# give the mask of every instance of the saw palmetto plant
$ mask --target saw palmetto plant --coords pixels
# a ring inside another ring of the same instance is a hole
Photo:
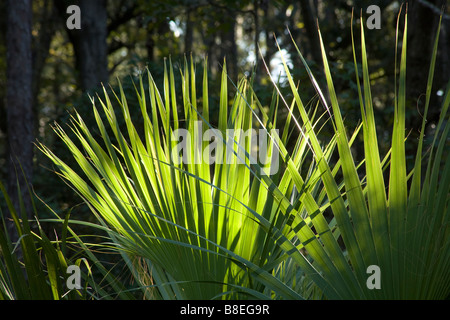
[[[2,214],[0,233],[0,300],[76,300],[121,298],[126,299],[134,298],[125,288],[121,282],[111,275],[111,270],[104,266],[97,257],[95,247],[74,231],[69,224],[70,213],[68,212],[61,225],[62,231],[56,240],[51,240],[42,226],[46,219],[39,220],[39,214],[32,197],[33,209],[33,219],[27,217],[23,204],[19,210],[14,207],[4,185],[0,181],[0,194],[5,201],[10,218],[19,237],[17,241],[13,242],[6,227],[6,219]],[[80,271],[80,288],[68,287],[74,282],[70,279],[71,275],[68,271],[70,266],[77,266]],[[94,277],[93,272],[98,273],[98,277]],[[49,210],[57,216],[55,212],[49,208]]]
[[[128,263],[148,298],[177,299],[404,299],[446,298],[450,292],[449,208],[450,166],[445,150],[449,132],[448,109],[450,102],[449,87],[445,95],[440,118],[429,150],[423,150],[426,113],[429,106],[439,34],[437,36],[429,70],[424,118],[413,171],[407,172],[405,148],[405,122],[407,26],[406,13],[396,82],[391,149],[385,156],[379,152],[362,20],[360,36],[362,75],[358,66],[358,51],[353,43],[354,62],[362,124],[356,128],[347,128],[344,123],[323,43],[322,51],[326,88],[320,88],[299,49],[297,53],[317,92],[317,103],[304,103],[284,58],[283,62],[291,97],[283,96],[275,80],[273,98],[269,107],[263,107],[252,88],[252,81],[244,78],[235,85],[228,81],[225,64],[222,73],[217,125],[212,125],[206,61],[202,80],[197,82],[194,62],[186,62],[181,71],[182,101],[177,100],[172,62],[167,62],[163,79],[153,79],[149,70],[134,84],[144,125],[137,128],[131,120],[127,97],[122,89],[92,100],[92,113],[96,120],[96,128],[88,127],[80,114],[74,114],[70,128],[76,138],[72,139],[59,124],[54,129],[79,165],[71,168],[43,144],[38,146],[53,162],[59,175],[86,201]],[[364,140],[364,160],[358,163],[352,157],[351,146],[359,134]],[[369,266],[377,266],[380,273],[379,287],[368,286]],[[326,141],[319,135],[322,126],[330,126],[335,134]],[[281,125],[277,115],[284,108],[288,115]],[[119,117],[125,120],[125,128],[119,128]],[[236,93],[229,102],[230,86]],[[186,132],[181,142],[177,133]],[[199,82],[202,95],[196,95]],[[265,133],[254,136],[247,132]],[[264,156],[254,160],[255,154]]]

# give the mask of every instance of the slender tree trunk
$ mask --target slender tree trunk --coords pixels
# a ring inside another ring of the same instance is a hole
[[[193,32],[193,30],[192,9],[187,6],[186,11],[186,24],[184,42],[184,52],[188,57],[192,52]]]
[[[420,96],[425,94],[428,75],[428,70],[437,28],[439,20],[441,6],[445,4],[445,0],[428,0],[426,1],[414,1],[408,4],[408,37],[407,60],[407,96],[409,100],[409,108],[424,110],[423,109],[425,98]],[[435,92],[439,90],[445,90],[450,72],[448,61],[448,46],[449,34],[447,29],[448,23],[444,19],[442,25],[440,37],[438,55],[436,61],[436,69],[432,92],[428,117],[428,123],[431,124],[439,118],[440,111],[441,99]],[[407,127],[414,130],[413,134],[417,134],[421,124],[422,117],[411,117],[407,123]]]
[[[254,15],[253,13],[254,23],[254,31],[255,29],[254,36],[254,50],[255,60],[255,64],[257,64],[259,59],[259,52],[258,48],[259,44],[260,26],[260,21],[258,12],[260,7],[259,2],[258,0],[254,0],[253,5]]]
[[[308,38],[310,51],[309,58],[313,60],[318,64],[321,60],[321,54],[319,38],[317,30],[317,16],[316,11],[314,7],[314,0],[300,0],[300,4],[301,12],[305,26],[306,31]]]
[[[234,17],[228,17],[224,22],[224,31],[220,33],[221,43],[221,58],[226,58],[227,68],[227,72],[232,81],[236,83],[237,82],[238,68],[238,64],[237,49],[235,33],[236,22]]]
[[[27,214],[31,216],[32,208],[30,195],[28,191],[28,184],[32,182],[33,146],[32,69],[32,51],[31,47],[32,41],[31,31],[32,27],[32,13],[31,0],[9,0],[7,11],[7,32],[6,36],[7,52],[7,81],[6,100],[7,130],[9,147],[8,178],[8,190],[14,207],[18,210],[20,206],[18,190],[19,185]],[[14,242],[18,239],[11,222],[7,228]]]
[[[6,135],[7,130],[6,101],[6,65],[2,65],[0,73],[0,133]],[[6,41],[7,19],[7,3],[3,1],[0,1],[0,46],[6,48]],[[6,150],[0,154],[0,157],[7,158],[6,154]],[[6,59],[6,55],[2,58]]]
[[[36,136],[38,132],[39,123],[38,97],[41,86],[41,79],[46,60],[49,54],[50,45],[59,22],[59,16],[52,0],[45,0],[36,17],[36,11],[33,19],[39,19],[38,24],[39,31],[38,35],[33,37],[32,42],[32,62],[33,66],[32,87],[32,102],[34,110],[34,128],[35,130],[34,135]]]
[[[277,47],[275,42],[274,35],[272,29],[268,28],[263,28],[264,30],[266,45],[266,51],[264,55],[264,60],[268,66],[271,60],[277,51]],[[264,25],[268,25],[273,18],[271,14],[270,0],[263,0],[261,3],[261,8],[263,11],[263,18],[262,20]],[[266,75],[266,71],[263,63],[261,63],[259,68],[261,75]]]
[[[212,32],[208,32],[214,28],[214,21],[211,19],[205,19],[202,24],[202,27],[199,29],[202,40],[206,48],[206,52],[205,53],[208,58],[209,66],[210,71],[212,75],[216,75],[218,71],[216,64],[218,58],[216,53],[217,47],[215,44],[216,38],[216,34]]]
[[[154,54],[155,49],[154,32],[155,26],[154,28],[154,23],[155,22],[151,21],[147,24],[146,30],[147,30],[146,40],[145,47],[146,45],[147,54],[147,58],[149,62],[153,62],[155,53]]]

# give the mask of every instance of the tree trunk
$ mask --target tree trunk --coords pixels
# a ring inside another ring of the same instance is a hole
[[[33,147],[33,120],[32,97],[32,37],[31,33],[32,25],[32,11],[31,0],[9,0],[8,3],[6,44],[7,48],[7,81],[6,100],[7,130],[9,147],[8,178],[8,191],[15,209],[19,211],[20,205],[18,190],[19,185],[27,216],[31,216],[32,208],[30,195],[28,191],[28,186],[32,181]],[[8,224],[8,230],[14,242],[18,239],[12,224]]]
[[[206,48],[206,52],[205,53],[208,58],[209,64],[209,69],[212,75],[216,75],[218,71],[217,65],[218,55],[217,51],[218,47],[216,44],[216,34],[210,31],[214,29],[214,20],[209,17],[209,18],[202,21],[202,25],[199,29],[202,40]]]
[[[153,62],[154,60],[155,55],[154,50],[155,52],[154,30],[155,32],[154,22],[150,20],[147,24],[146,28],[146,32],[147,32],[145,45],[147,53],[147,59],[149,62]]]
[[[321,53],[319,37],[317,30],[317,16],[315,12],[314,4],[312,0],[300,0],[300,4],[301,12],[305,26],[305,29],[307,34],[309,45],[309,53],[308,58],[313,60],[317,63],[321,63]]]
[[[224,30],[220,33],[221,45],[221,59],[225,58],[227,66],[227,72],[231,80],[235,83],[237,83],[238,69],[238,64],[237,49],[235,33],[236,22],[234,17],[229,17],[223,20]]]
[[[266,46],[266,50],[263,58],[267,65],[270,65],[270,62],[275,54],[278,52],[273,32],[271,28],[263,28],[265,37]],[[261,2],[261,8],[263,12],[263,25],[268,25],[274,19],[273,14],[273,8],[271,11],[270,0],[265,0]],[[260,63],[259,70],[260,74],[265,76],[267,72],[265,68],[263,63]],[[283,11],[286,12],[286,10]]]
[[[192,9],[188,6],[186,9],[186,25],[185,29],[184,46],[184,52],[186,56],[189,56],[192,52],[193,32],[193,30]]]
[[[80,7],[82,13],[81,18],[82,27],[76,42],[77,44],[77,59],[81,76],[81,86],[83,90],[87,90],[95,88],[103,82],[108,81],[107,48],[107,23],[106,0],[81,0]]]
[[[445,4],[445,1],[439,0],[429,0],[425,1],[415,1],[408,4],[408,37],[407,60],[407,72],[406,79],[407,83],[406,92],[409,103],[409,108],[420,109],[422,114],[425,100],[423,95],[425,94],[428,75],[428,71],[436,32],[439,20],[441,6]],[[431,96],[429,113],[427,117],[429,125],[438,120],[440,112],[440,107],[442,98],[435,93],[439,90],[445,90],[450,72],[448,60],[448,53],[449,33],[447,29],[449,22],[443,19],[441,29],[433,88]],[[418,134],[422,120],[420,116],[410,118],[407,124],[407,129],[413,129],[412,135]]]
[[[94,89],[103,83],[108,81],[109,76],[108,72],[107,49],[107,36],[108,32],[107,25],[107,19],[106,0],[73,0],[69,1],[54,1],[60,13],[68,17],[66,12],[67,6],[72,4],[80,6],[81,16],[81,29],[68,30],[69,38],[73,45],[76,59],[76,68],[79,72],[79,82],[83,91]]]
[[[33,20],[38,22],[39,33],[32,38],[32,63],[33,67],[32,86],[32,101],[34,117],[34,135],[37,136],[39,125],[39,121],[38,98],[41,86],[41,79],[43,70],[45,66],[46,60],[49,54],[50,45],[56,30],[59,25],[59,16],[52,0],[45,0],[39,10],[39,12],[34,11]]]

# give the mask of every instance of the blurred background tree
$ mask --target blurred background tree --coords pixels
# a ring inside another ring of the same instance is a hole
[[[32,214],[28,183],[32,183],[33,135],[32,67],[32,9],[31,0],[21,0],[19,1],[7,1],[6,20],[7,25],[5,38],[6,46],[6,75],[5,104],[9,106],[6,110],[6,131],[9,132],[7,150],[8,157],[5,161],[8,169],[7,176],[8,181],[7,185],[11,195],[11,200],[14,206],[19,209],[18,187],[28,200],[24,201],[25,212],[28,216]],[[14,241],[17,240],[12,222],[6,226]]]
[[[6,18],[13,13],[19,1],[1,1],[0,9],[0,179],[12,181],[11,147],[16,139],[23,150],[38,138],[57,152],[58,144],[50,127],[52,121],[67,122],[74,107],[82,114],[89,114],[91,110],[87,93],[94,95],[101,83],[114,87],[119,77],[128,91],[134,90],[130,80],[148,66],[157,80],[162,73],[165,58],[170,58],[175,65],[182,65],[185,56],[201,61],[207,55],[211,73],[211,109],[217,100],[214,88],[225,57],[231,82],[236,82],[238,77],[254,75],[254,85],[263,103],[268,104],[273,89],[268,80],[262,58],[266,61],[271,73],[283,83],[280,56],[275,40],[275,35],[303,93],[312,98],[315,94],[301,65],[289,34],[288,29],[319,79],[322,71],[317,29],[317,22],[320,26],[347,125],[351,131],[360,120],[358,98],[356,94],[350,31],[352,7],[355,13],[355,20],[368,18],[367,6],[375,4],[381,8],[381,29],[366,30],[373,93],[380,138],[389,139],[393,110],[394,89],[393,80],[395,25],[401,1],[299,0],[153,0],[32,0],[29,26],[21,19],[19,27]],[[408,90],[409,102],[406,127],[413,137],[418,134],[424,102],[420,95],[425,93],[427,72],[434,34],[442,7],[446,4],[446,0],[415,0],[408,3],[410,30],[408,42]],[[51,170],[49,163],[39,153],[27,152],[22,164],[30,163],[29,175],[36,193],[60,211],[81,202]],[[450,25],[449,7],[444,12],[436,74],[428,122],[428,130],[434,130],[440,104],[450,73],[449,50]],[[8,39],[8,32],[12,34],[21,29],[31,34],[30,60],[23,60],[16,66],[7,57],[19,59]],[[81,8],[81,30],[66,28],[67,7],[74,4]],[[8,64],[21,81],[31,78],[30,87],[9,80]],[[362,143],[356,143],[354,149],[356,158],[362,151]],[[14,111],[21,116],[15,120],[7,117]],[[24,134],[24,128],[33,128],[29,135]],[[284,108],[280,108],[280,117],[286,114]],[[26,105],[19,101],[29,96]],[[411,139],[411,153],[416,139]],[[14,122],[26,120],[27,125]]]

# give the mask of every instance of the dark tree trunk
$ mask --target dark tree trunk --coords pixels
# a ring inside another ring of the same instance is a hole
[[[107,19],[106,0],[74,0],[72,1],[55,1],[60,13],[68,17],[66,12],[67,6],[72,4],[80,6],[81,16],[81,30],[76,29],[68,30],[69,38],[73,45],[76,59],[76,68],[79,72],[79,82],[83,92],[97,87],[108,80],[108,75],[107,52],[108,54],[107,39],[108,30],[107,23]]]
[[[145,45],[147,52],[147,58],[149,62],[153,62],[154,60],[155,52],[154,54],[155,48],[154,33],[154,25],[153,21],[150,21],[147,25],[146,29],[147,31],[146,41]]]
[[[31,33],[32,25],[32,13],[31,0],[9,0],[7,11],[7,32],[6,36],[7,54],[7,81],[6,100],[7,130],[9,146],[8,179],[8,191],[15,209],[20,209],[19,201],[18,186],[20,187],[22,197],[24,201],[26,213],[30,217],[32,211],[31,200],[27,185],[32,182],[33,146],[32,72],[32,37]],[[17,236],[10,223],[8,229],[13,241],[17,240]]]
[[[202,24],[202,27],[199,29],[202,40],[206,48],[206,52],[205,53],[208,58],[211,74],[215,75],[218,71],[217,66],[218,54],[216,54],[217,50],[217,46],[215,44],[216,38],[216,34],[210,31],[214,28],[214,19],[205,19]]]
[[[6,65],[1,65],[0,78],[0,134],[6,135],[7,130],[6,101]],[[0,46],[6,49],[6,41],[7,19],[7,3],[0,0]],[[6,52],[4,50],[2,58],[6,61]],[[5,154],[6,150],[0,155],[0,157],[6,158]],[[0,173],[6,173],[6,169],[5,171]]]
[[[310,0],[300,0],[300,4],[301,12],[305,26],[305,29],[307,34],[309,45],[309,53],[308,58],[313,60],[317,63],[320,63],[321,59],[321,54],[320,43],[318,34],[317,29],[317,22],[316,24],[317,18],[316,11],[314,7],[314,1]]]
[[[184,42],[184,52],[188,57],[192,52],[193,32],[193,28],[192,11],[193,10],[188,7],[186,9],[186,24]]]
[[[88,90],[96,87],[108,80],[107,49],[107,23],[106,0],[81,0],[80,7],[82,13],[81,18],[81,31],[75,38],[77,57],[77,63],[79,67],[81,78],[81,86],[83,90]]]
[[[418,108],[423,112],[425,99],[423,95],[426,93],[426,87],[431,56],[439,19],[441,6],[445,4],[445,0],[428,0],[426,1],[415,1],[408,3],[408,26],[407,71],[406,79],[407,83],[407,97],[409,101],[409,108],[414,109]],[[433,89],[431,97],[429,113],[427,118],[429,124],[437,121],[440,113],[441,98],[436,93],[439,89],[444,91],[449,79],[450,69],[448,61],[448,47],[449,43],[448,20],[443,19],[440,36],[438,55],[436,61],[435,77],[433,83]],[[413,129],[414,134],[418,134],[422,120],[421,116],[412,117],[407,124],[407,129]]]
[[[234,17],[228,17],[224,22],[224,30],[220,33],[221,45],[221,59],[225,58],[227,65],[227,72],[232,81],[235,83],[237,82],[238,70],[237,47],[236,43],[235,30],[236,22]]]
[[[42,72],[44,68],[46,60],[49,54],[50,45],[58,25],[60,18],[52,0],[45,0],[36,17],[36,11],[33,19],[39,19],[38,24],[39,31],[38,35],[33,37],[32,42],[32,62],[33,66],[32,89],[32,102],[34,110],[34,122],[35,136],[39,125],[39,110],[37,110],[38,104],[38,97],[41,86],[41,81]]]
[[[266,44],[266,51],[264,55],[264,60],[267,65],[270,65],[271,60],[278,50],[276,44],[272,28],[264,28],[264,32]],[[273,18],[271,15],[270,6],[270,0],[263,0],[261,3],[261,8],[263,11],[263,24],[268,25]],[[265,68],[263,63],[260,63],[259,68],[261,75],[266,75],[267,71]]]
[[[254,14],[253,12],[254,26],[254,49],[255,61],[255,65],[258,65],[259,57],[259,52],[258,48],[259,44],[260,26],[260,19],[259,14],[260,4],[258,0],[254,0],[253,3],[253,8]],[[257,82],[259,81],[259,74],[258,72],[255,76],[256,83]]]

